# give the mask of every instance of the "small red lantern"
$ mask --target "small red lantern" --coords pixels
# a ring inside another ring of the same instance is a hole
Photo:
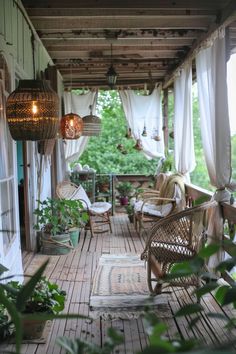
[[[74,113],[69,113],[62,117],[61,122],[61,134],[63,139],[78,139],[82,135],[83,127],[83,122],[82,118],[78,115]]]

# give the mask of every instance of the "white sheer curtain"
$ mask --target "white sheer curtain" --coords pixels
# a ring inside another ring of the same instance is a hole
[[[195,167],[194,139],[193,135],[192,112],[192,61],[181,70],[181,71],[179,76],[175,79],[174,86],[174,132],[175,136],[174,143],[175,165],[177,171],[185,176],[189,179],[189,173],[193,171]]]
[[[228,92],[227,90],[228,96],[229,114],[230,124],[231,134],[232,136],[236,134],[236,53],[235,53],[231,55],[230,59],[227,64],[227,82]]]
[[[225,189],[230,186],[231,176],[231,144],[227,96],[226,73],[225,38],[220,34],[213,42],[212,46],[199,52],[196,58],[197,79],[199,100],[201,124],[201,130],[204,153],[210,179],[212,185],[216,187],[216,191],[213,198],[218,201],[229,201],[230,193]],[[208,232],[210,237],[210,242],[218,241],[222,240],[223,232],[223,220],[219,206],[211,215]],[[222,258],[224,253],[220,252],[219,254],[210,258],[209,265],[212,269]]]
[[[164,143],[162,125],[162,115],[161,92],[161,88],[155,88],[150,96],[146,96],[138,95],[132,90],[120,90],[119,92],[125,114],[128,124],[131,129],[133,137],[137,140],[140,139],[143,147],[142,151],[146,157],[146,158],[150,159],[164,156]],[[146,127],[147,137],[142,136],[143,128]],[[156,141],[153,137],[160,136],[160,141]]]
[[[83,118],[86,115],[90,114],[90,110],[89,106],[92,105],[92,113],[95,114],[97,92],[93,92],[89,91],[87,94],[78,95],[72,92],[64,92],[64,96],[65,114],[71,113],[72,112],[77,114]],[[65,140],[64,146],[66,162],[68,163],[75,160],[79,158],[85,149],[89,139],[90,138],[86,136],[82,136],[76,140]]]

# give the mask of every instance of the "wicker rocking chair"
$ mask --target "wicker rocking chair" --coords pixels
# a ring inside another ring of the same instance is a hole
[[[190,260],[196,255],[203,244],[206,228],[206,211],[211,208],[216,206],[216,201],[211,201],[202,204],[171,215],[157,222],[152,228],[144,250],[140,258],[147,261],[147,280],[150,293],[154,295],[159,294],[162,292],[163,279],[170,269],[172,265],[176,263]],[[168,285],[173,285],[186,287],[190,285],[199,286],[199,278],[195,275],[184,278],[177,278],[171,281]]]
[[[84,189],[81,185],[79,186],[69,181],[63,181],[57,185],[56,191],[57,195],[60,199],[76,199],[81,201],[84,207],[87,211],[89,216],[89,220],[86,226],[91,232],[91,236],[93,237],[95,233],[101,233],[107,231],[100,228],[103,225],[108,225],[111,233],[112,233],[112,230],[110,218],[111,209],[112,207],[110,203],[106,202],[97,202],[91,203]]]
[[[146,190],[138,195],[137,196],[137,200],[134,205],[134,225],[137,232],[141,235],[144,230],[150,230],[153,224],[159,220],[175,212],[183,210],[186,206],[184,181],[182,176],[178,174],[174,174],[166,177],[159,191]]]

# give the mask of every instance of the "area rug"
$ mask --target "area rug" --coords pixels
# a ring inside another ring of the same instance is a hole
[[[90,298],[90,316],[93,318],[97,318],[100,316],[105,319],[118,319],[137,318],[149,308],[153,309],[159,317],[170,317],[171,315],[170,309],[168,305],[168,295],[162,294],[154,297],[149,294],[147,282],[147,275],[144,261],[141,261],[139,256],[130,254],[120,255],[115,254],[111,255],[105,254],[100,257],[98,267],[95,273],[92,290]]]

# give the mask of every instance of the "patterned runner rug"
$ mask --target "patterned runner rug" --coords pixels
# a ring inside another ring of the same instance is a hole
[[[169,295],[165,294],[159,295],[154,297],[149,295],[147,283],[147,276],[144,262],[140,260],[139,256],[130,254],[122,255],[111,255],[105,254],[100,257],[98,267],[95,273],[92,290],[90,298],[90,316],[93,318],[97,318],[101,316],[105,319],[118,319],[137,318],[144,313],[146,308],[150,307],[161,317],[171,317],[171,313],[168,304],[168,299]]]

